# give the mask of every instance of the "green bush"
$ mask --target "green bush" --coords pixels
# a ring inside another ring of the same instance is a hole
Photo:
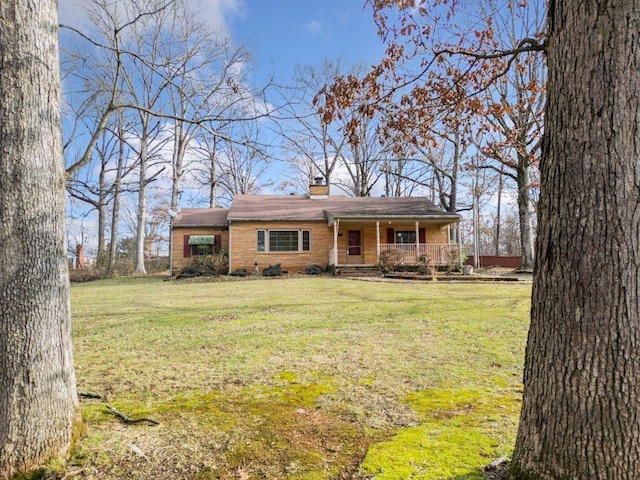
[[[315,264],[311,264],[304,267],[304,273],[310,275],[319,275],[323,273],[323,268]]]
[[[282,275],[282,271],[281,264],[279,263],[275,265],[269,265],[268,267],[263,270],[262,274],[263,276],[272,277],[280,276]]]
[[[236,269],[232,272],[229,273],[230,276],[245,277],[249,275],[249,273],[247,269],[245,268],[240,268]]]

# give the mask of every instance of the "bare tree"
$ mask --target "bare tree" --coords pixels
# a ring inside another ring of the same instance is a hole
[[[164,24],[171,31],[172,41],[163,46],[162,52],[165,77],[172,79],[168,91],[170,100],[168,110],[173,117],[171,170],[172,178],[172,186],[170,208],[178,210],[182,179],[189,170],[185,162],[189,148],[197,137],[207,143],[211,138],[215,143],[221,134],[219,124],[226,124],[228,120],[211,120],[203,124],[191,121],[200,118],[222,117],[235,107],[247,100],[246,92],[239,94],[239,86],[246,82],[242,72],[249,59],[243,47],[235,47],[227,36],[213,31],[203,23],[198,21],[197,16],[184,5],[172,10],[170,25]]]
[[[304,189],[319,175],[329,185],[334,181],[333,174],[342,159],[347,140],[341,129],[341,122],[337,121],[330,123],[323,122],[322,115],[316,105],[316,97],[324,86],[332,81],[337,76],[344,74],[346,67],[342,60],[331,62],[325,59],[320,66],[305,65],[297,68],[293,85],[280,90],[284,100],[284,115],[289,117],[279,122],[279,133],[284,138],[287,151],[293,154],[288,160],[298,187]]]
[[[113,136],[112,146],[118,144],[118,136],[107,126],[115,111],[130,111],[137,119],[127,122],[125,135],[129,150],[135,151],[138,203],[138,219],[136,273],[145,273],[144,256],[146,213],[148,209],[146,190],[149,183],[164,176],[161,172],[161,163],[170,166],[171,209],[177,210],[184,177],[189,171],[189,152],[195,136],[221,137],[231,142],[236,140],[223,134],[214,126],[236,121],[247,122],[269,115],[269,108],[254,90],[248,87],[243,72],[248,60],[243,48],[234,47],[226,36],[210,31],[188,7],[188,3],[169,0],[118,1],[91,0],[89,14],[92,26],[88,33],[71,26],[66,27],[98,52],[94,59],[81,48],[68,50],[69,64],[68,83],[82,101],[71,113],[76,119],[93,108],[95,121],[72,129],[68,137],[68,173],[74,194],[93,200],[88,188],[100,180],[92,178],[92,169],[84,168],[92,161],[99,138]],[[88,143],[80,147],[82,137],[88,138]],[[115,154],[112,159],[112,169],[115,164]]]
[[[383,138],[380,133],[378,119],[374,118],[362,117],[358,108],[354,108],[349,115],[349,121],[353,121],[355,117],[359,117],[356,126],[349,135],[347,144],[341,157],[341,165],[346,171],[346,175],[341,175],[335,182],[338,187],[351,195],[358,197],[370,196],[374,187],[381,176],[383,165],[383,159],[387,157],[388,151],[385,147]]]
[[[523,53],[512,60],[512,68],[488,87],[484,94],[486,130],[482,151],[489,160],[487,167],[499,172],[514,182],[517,188],[517,193],[522,252],[521,270],[532,270],[534,253],[533,245],[534,239],[533,216],[534,204],[533,199],[538,186],[532,179],[537,168],[541,151],[541,139],[543,131],[543,124],[546,70],[540,57],[534,53]],[[516,46],[522,35],[532,35],[542,29],[543,15],[537,5],[533,5],[528,9],[523,10],[520,16],[499,14],[500,11],[492,1],[488,4],[493,6],[491,20],[501,45]]]
[[[270,164],[270,159],[266,157],[264,151],[255,147],[259,142],[260,131],[257,124],[253,122],[245,123],[233,123],[232,128],[235,132],[231,134],[237,140],[233,142],[225,141],[219,147],[217,158],[217,175],[216,184],[219,189],[219,194],[223,202],[229,203],[235,194],[257,194],[267,185],[262,179]]]

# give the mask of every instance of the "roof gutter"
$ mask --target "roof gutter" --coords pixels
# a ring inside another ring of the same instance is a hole
[[[229,222],[233,221],[237,222],[241,221],[246,222],[296,222],[319,221],[325,221],[327,217],[322,216],[324,217],[314,218],[267,218],[269,219],[263,218],[229,218]]]
[[[207,225],[199,224],[173,224],[171,228],[201,228],[218,229],[222,229],[227,228],[228,230],[229,224],[219,225],[205,224]]]
[[[452,223],[460,221],[461,217],[459,214],[435,215],[373,215],[369,216],[355,215],[335,215],[327,214],[328,220],[328,225],[331,226],[337,219],[346,220],[360,220],[364,221],[381,220],[389,221],[390,220],[435,220],[448,221]]]

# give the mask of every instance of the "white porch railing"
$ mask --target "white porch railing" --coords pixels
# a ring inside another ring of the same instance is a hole
[[[409,265],[416,264],[423,257],[428,260],[428,264],[437,266],[444,265],[448,265],[459,261],[459,245],[439,244],[380,244],[381,255],[387,252],[393,252],[393,262],[399,264],[405,264]]]

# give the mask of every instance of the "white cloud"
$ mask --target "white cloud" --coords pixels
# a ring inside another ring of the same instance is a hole
[[[84,2],[80,0],[59,0],[58,5],[58,12],[59,22],[64,24],[77,26],[83,23],[86,18],[86,9],[90,3],[85,0]]]
[[[323,25],[320,21],[314,20],[304,24],[305,31],[306,30],[313,35],[321,36],[325,36]]]
[[[227,19],[232,16],[238,16],[243,17],[246,13],[246,8],[244,0],[187,0],[190,6],[195,12],[200,12],[202,16],[200,20],[217,29],[227,32]]]
[[[198,20],[202,21],[219,31],[228,32],[227,22],[230,17],[235,16],[244,16],[246,12],[245,0],[185,0],[191,10],[198,13]],[[59,0],[58,8],[59,22],[65,24],[77,26],[82,25],[86,19],[86,11],[92,6],[92,0]]]

